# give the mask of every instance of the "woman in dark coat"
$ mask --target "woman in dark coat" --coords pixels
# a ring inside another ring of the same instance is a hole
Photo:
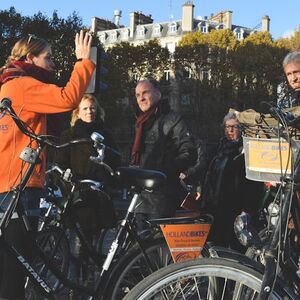
[[[100,118],[101,110],[94,96],[86,94],[83,97],[77,109],[72,112],[71,128],[62,132],[60,142],[64,143],[74,139],[83,138],[90,138],[92,132],[97,132],[104,136],[104,144],[114,149],[118,148],[117,147],[110,133],[105,128],[102,119]],[[82,228],[87,234],[91,234],[95,232],[99,232],[101,228],[111,227],[115,222],[115,215],[112,200],[105,197],[99,193],[89,189],[81,192],[79,198],[78,204],[74,207],[72,212],[79,221]],[[73,174],[80,179],[92,179],[98,181],[105,182],[109,181],[110,177],[109,173],[102,167],[90,161],[89,157],[97,155],[96,151],[91,144],[85,144],[81,145],[74,145],[69,149],[65,149],[58,152],[56,161],[63,169],[70,168]],[[105,152],[105,162],[114,168],[120,165],[120,158],[108,150]]]
[[[252,217],[254,222],[258,220],[258,212],[259,202],[263,194],[263,183],[248,180],[245,176],[245,165],[244,156],[242,153],[243,146],[239,123],[234,113],[228,113],[224,118],[223,124],[225,136],[220,141],[216,156],[212,159],[206,176],[202,200],[206,210],[214,216],[214,221],[208,239],[217,245],[221,246],[230,247],[237,250],[243,251],[245,250],[239,243],[234,233],[234,221],[237,215],[244,211],[248,212]]]

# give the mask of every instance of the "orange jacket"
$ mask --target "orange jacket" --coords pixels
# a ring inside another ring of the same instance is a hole
[[[76,63],[69,81],[65,87],[61,88],[53,84],[47,84],[30,77],[21,77],[10,80],[1,86],[0,93],[0,101],[6,97],[11,99],[13,108],[18,116],[38,135],[43,135],[47,133],[46,114],[56,113],[70,111],[77,107],[83,95],[87,88],[94,70],[94,65],[88,58]],[[12,119],[9,115],[0,113],[0,193],[8,191],[20,183],[20,180],[25,170],[23,165],[24,163],[19,157],[22,150],[27,146],[31,146],[36,147],[36,144],[30,145],[30,139],[19,130]],[[36,166],[35,170],[27,186],[32,187],[43,187],[45,179],[45,151],[42,155],[42,163]],[[27,168],[27,163],[24,167]]]

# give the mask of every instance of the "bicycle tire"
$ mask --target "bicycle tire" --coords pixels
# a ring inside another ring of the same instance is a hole
[[[133,287],[146,277],[152,273],[147,266],[146,261],[140,249],[136,246],[127,251],[123,257],[115,264],[112,270],[112,275],[109,280],[104,299],[118,300],[123,298]],[[160,237],[154,239],[148,240],[144,245],[147,254],[155,270],[165,267],[173,262],[170,251],[164,238]],[[209,251],[204,247],[202,254],[205,256],[209,256]]]
[[[211,300],[220,299],[236,299],[245,300],[256,299],[260,291],[262,280],[262,273],[257,271],[254,267],[246,266],[235,261],[227,259],[217,258],[204,258],[170,265],[153,273],[137,285],[125,296],[124,300],[169,299],[194,299],[207,299]],[[271,295],[270,299],[275,300],[283,299],[282,293],[274,289]]]

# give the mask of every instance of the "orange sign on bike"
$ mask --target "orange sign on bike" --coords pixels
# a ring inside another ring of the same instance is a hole
[[[172,256],[174,262],[180,262],[192,259],[199,257],[204,245],[210,229],[211,224],[164,224],[160,225],[162,231],[166,240]]]

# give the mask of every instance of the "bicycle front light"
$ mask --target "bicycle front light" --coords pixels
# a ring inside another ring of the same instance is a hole
[[[268,211],[268,213],[270,217],[270,222],[272,226],[275,226],[277,223],[280,211],[280,207],[279,206],[277,203],[270,203],[267,209]]]
[[[234,224],[234,230],[237,238],[242,245],[247,247],[251,245],[253,240],[253,236],[251,231],[249,229],[250,220],[250,216],[248,213],[242,212],[241,214],[236,217]]]

